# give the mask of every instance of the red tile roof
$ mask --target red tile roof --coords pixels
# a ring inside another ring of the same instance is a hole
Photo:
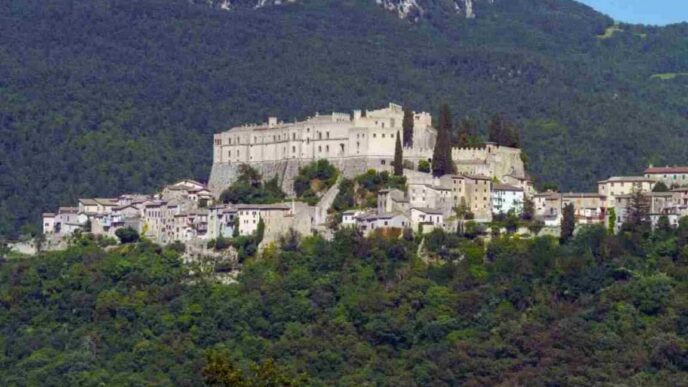
[[[676,166],[678,167],[651,167],[646,169],[645,172],[647,174],[684,174],[688,173],[688,167],[680,167]]]

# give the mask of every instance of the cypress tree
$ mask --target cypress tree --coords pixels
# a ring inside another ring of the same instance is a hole
[[[455,173],[455,168],[451,156],[451,149],[450,132],[452,124],[450,111],[448,104],[443,104],[440,110],[437,138],[433,154],[432,171],[434,176],[438,177],[447,174]]]
[[[403,176],[403,149],[401,144],[401,140],[398,132],[397,132],[395,148],[394,161],[393,165],[394,167],[394,176]]]
[[[563,207],[563,216],[561,224],[561,228],[560,243],[564,244],[568,242],[573,236],[575,228],[575,209],[573,204],[570,203]]]
[[[406,147],[413,147],[413,139],[414,119],[412,110],[408,108],[404,108],[403,111],[404,112],[402,124],[403,132],[403,137],[404,141],[403,145]]]

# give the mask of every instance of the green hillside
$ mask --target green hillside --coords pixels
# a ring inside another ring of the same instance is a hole
[[[678,230],[659,230],[653,234],[626,232],[610,237],[601,226],[586,228],[567,244],[561,245],[553,238],[522,239],[506,236],[485,247],[481,242],[435,232],[424,243],[439,264],[426,265],[415,255],[419,240],[376,237],[366,239],[349,231],[339,231],[331,242],[313,236],[300,241],[290,239],[279,249],[269,249],[261,259],[248,259],[236,284],[221,285],[204,276],[190,275],[177,252],[145,242],[104,251],[86,240],[65,251],[6,261],[0,267],[0,379],[6,386],[152,386],[201,386],[203,381],[227,380],[240,369],[248,377],[253,364],[269,365],[272,358],[278,370],[257,373],[270,380],[292,380],[303,374],[308,386],[587,386],[596,385],[683,386],[688,376],[688,225],[684,218]],[[207,383],[212,386],[285,386],[281,383],[238,384],[236,374],[233,383]]]
[[[124,192],[149,191],[180,177],[207,179],[211,163],[211,134],[246,121],[260,121],[270,113],[289,120],[319,111],[377,107],[392,101],[435,112],[442,101],[450,104],[457,120],[466,115],[484,122],[494,112],[503,112],[519,124],[535,178],[558,182],[564,189],[590,190],[595,180],[613,173],[635,173],[647,163],[685,163],[688,158],[686,77],[653,76],[688,72],[688,25],[654,28],[620,25],[620,30],[601,40],[612,21],[571,0],[496,0],[493,5],[478,2],[474,20],[460,18],[436,3],[418,24],[403,20],[366,0],[325,1],[313,0],[297,4],[227,12],[179,0],[13,0],[0,5],[0,233],[15,233],[23,223],[38,223],[40,213],[73,202],[79,196],[108,196]]]

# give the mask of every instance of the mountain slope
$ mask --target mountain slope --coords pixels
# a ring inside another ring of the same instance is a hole
[[[686,78],[652,79],[653,74],[688,72],[687,26],[656,28],[624,27],[609,38],[599,38],[613,22],[584,5],[564,0],[497,0],[492,4],[474,1],[476,18],[470,20],[438,7],[414,24],[368,0],[306,1],[278,7],[240,8],[228,12],[182,0],[120,1],[18,0],[0,5],[0,169],[0,232],[13,233],[21,224],[38,221],[41,212],[72,203],[79,196],[107,196],[129,191],[150,191],[181,176],[206,179],[211,163],[211,134],[239,123],[260,121],[270,113],[285,119],[299,118],[316,111],[345,111],[360,107],[372,108],[393,101],[433,112],[442,101],[451,104],[456,120],[467,115],[484,123],[493,112],[504,112],[521,126],[533,174],[542,181],[558,181],[564,189],[590,190],[595,180],[613,173],[635,173],[647,163],[686,162],[688,150],[684,129],[687,123]]]

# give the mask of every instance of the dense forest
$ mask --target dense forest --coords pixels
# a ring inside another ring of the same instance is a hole
[[[377,108],[391,101],[437,114],[436,107],[447,102],[456,121],[466,118],[477,122],[484,135],[490,114],[501,112],[518,126],[534,177],[544,182],[554,181],[564,189],[590,190],[595,180],[613,174],[636,172],[648,163],[685,163],[688,153],[685,128],[688,123],[686,92],[688,65],[687,25],[660,28],[620,25],[582,5],[568,0],[500,0],[476,3],[478,17],[471,21],[437,9],[412,24],[366,0],[309,0],[284,6],[227,12],[182,0],[11,0],[0,4],[0,235],[15,235],[22,224],[38,224],[40,213],[74,203],[79,196],[112,196],[124,192],[150,192],[176,179],[190,176],[205,181],[211,167],[211,134],[240,123],[261,121],[270,113],[288,121],[319,111]]]
[[[4,385],[165,385],[196,386],[205,382],[212,385],[473,385],[684,385],[688,377],[688,219],[683,219],[676,230],[666,224],[653,233],[647,228],[630,228],[612,236],[601,226],[587,226],[563,244],[553,237],[525,238],[503,234],[487,246],[478,239],[436,231],[425,237],[422,255],[416,254],[420,241],[406,232],[364,238],[352,230],[339,231],[332,241],[290,234],[255,258],[248,258],[235,284],[220,284],[208,273],[182,264],[179,245],[165,249],[145,241],[104,250],[86,236],[65,251],[44,253],[32,258],[4,260],[0,266],[0,378]]]

